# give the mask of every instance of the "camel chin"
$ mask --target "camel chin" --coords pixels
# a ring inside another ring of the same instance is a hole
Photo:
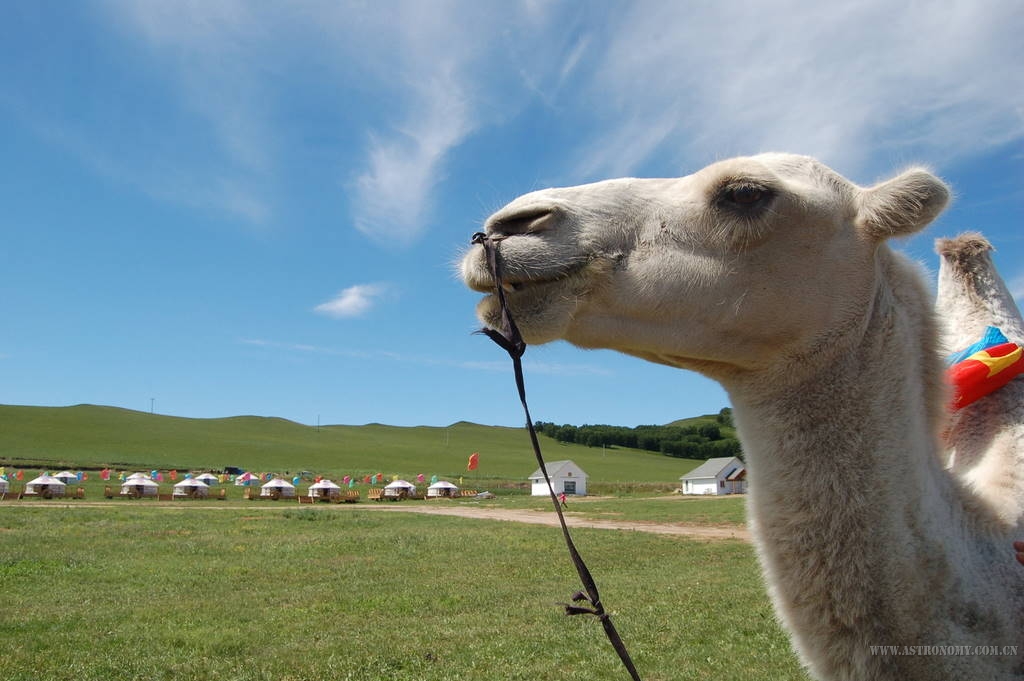
[[[580,301],[580,294],[568,279],[557,279],[552,281],[520,285],[505,292],[506,301],[511,315],[525,342],[534,345],[552,342],[566,337],[575,311]],[[491,328],[501,328],[501,307],[497,294],[491,292],[477,303],[476,316],[484,326]]]

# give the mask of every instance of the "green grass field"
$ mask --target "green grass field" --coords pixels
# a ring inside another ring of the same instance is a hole
[[[459,423],[444,428],[424,427],[404,428],[380,425],[311,427],[276,418],[240,417],[220,419],[186,419],[93,405],[53,408],[0,405],[0,465],[32,471],[111,467],[117,470],[220,470],[227,465],[255,471],[311,471],[333,477],[379,473],[411,478],[421,473],[451,479],[461,476],[487,482],[504,481],[522,483],[537,468],[525,428],[508,428]],[[560,444],[544,437],[542,443],[547,461],[572,459],[590,475],[593,484],[620,488],[642,483],[667,489],[678,484],[678,478],[702,462],[624,448],[605,449]],[[480,468],[470,475],[465,471],[469,454],[480,452]]]
[[[4,679],[90,681],[117,679],[233,680],[386,679],[622,679],[626,676],[595,620],[562,616],[559,607],[579,586],[556,530],[508,523],[378,512],[362,506],[226,505],[216,508],[113,502],[97,507],[49,502],[14,502],[0,506],[0,578],[5,600],[0,612],[0,664]],[[576,530],[576,540],[597,579],[604,599],[645,680],[692,679],[805,679],[771,613],[750,546],[739,541],[699,542],[629,532]]]
[[[281,420],[247,417],[208,420],[182,419],[102,407],[0,407],[0,464],[33,477],[42,470],[90,470],[83,499],[0,501],[0,673],[5,680],[337,680],[621,679],[627,677],[595,620],[564,617],[558,605],[580,588],[557,529],[504,522],[381,512],[377,504],[334,505],[242,500],[243,488],[228,484],[226,501],[103,500],[104,486],[95,469],[204,471],[230,465],[257,471],[308,471],[336,478],[380,472],[410,478],[434,474],[500,493],[495,500],[409,501],[402,504],[468,504],[514,509],[547,509],[550,500],[528,496],[525,479],[536,467],[525,430],[461,423],[445,428],[397,428],[379,425],[310,427]],[[645,681],[676,679],[806,679],[772,615],[750,545],[736,540],[696,541],[629,531],[576,529],[574,535]],[[681,475],[700,463],[629,449],[593,449],[541,439],[548,461],[571,458],[590,473],[590,491],[604,497],[570,502],[569,513],[584,518],[739,527],[744,521],[743,499],[685,499],[671,493]],[[480,451],[480,470],[466,473],[466,458]]]

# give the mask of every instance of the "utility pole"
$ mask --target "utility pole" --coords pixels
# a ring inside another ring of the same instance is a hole
[[[151,408],[150,410],[151,414],[154,413],[154,408],[155,398],[150,397],[152,398],[150,399],[151,403]]]

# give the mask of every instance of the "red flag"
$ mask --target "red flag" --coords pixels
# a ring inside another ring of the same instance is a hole
[[[475,452],[470,455],[467,465],[467,470],[471,471],[477,469],[479,461],[479,454]]]
[[[20,481],[23,480],[24,474],[23,470],[18,470],[15,476],[17,481],[18,480]]]
[[[176,481],[177,477],[177,473],[176,469],[169,470],[169,474],[171,481]]]

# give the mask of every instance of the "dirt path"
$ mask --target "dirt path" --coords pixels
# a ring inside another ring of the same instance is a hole
[[[404,503],[400,504],[365,504],[317,506],[308,508],[343,509],[358,512],[387,512],[428,514],[551,526],[558,526],[558,520],[555,512],[526,509],[508,509],[467,506],[447,506]],[[732,539],[750,542],[751,538],[748,530],[742,526],[719,526],[677,523],[662,523],[635,521],[620,521],[591,519],[566,513],[566,523],[571,528],[584,528],[639,531],[657,534],[689,537],[710,540],[725,540]],[[244,507],[180,501],[174,502],[156,502],[144,501],[126,503],[138,503],[146,506],[179,510],[193,509],[242,510],[247,511],[280,510],[282,505],[266,502]],[[66,503],[52,502],[30,502],[33,508],[69,509],[120,506],[124,503],[77,501]]]
[[[735,527],[711,526],[706,525],[602,520],[579,517],[567,512],[566,520],[568,527],[641,531],[658,534],[682,536],[716,540],[735,539],[749,542],[751,538],[747,529],[741,526]],[[429,506],[409,504],[365,507],[383,511],[431,514],[554,526],[558,525],[557,515],[552,511],[543,511],[524,509],[505,509],[459,506]]]

